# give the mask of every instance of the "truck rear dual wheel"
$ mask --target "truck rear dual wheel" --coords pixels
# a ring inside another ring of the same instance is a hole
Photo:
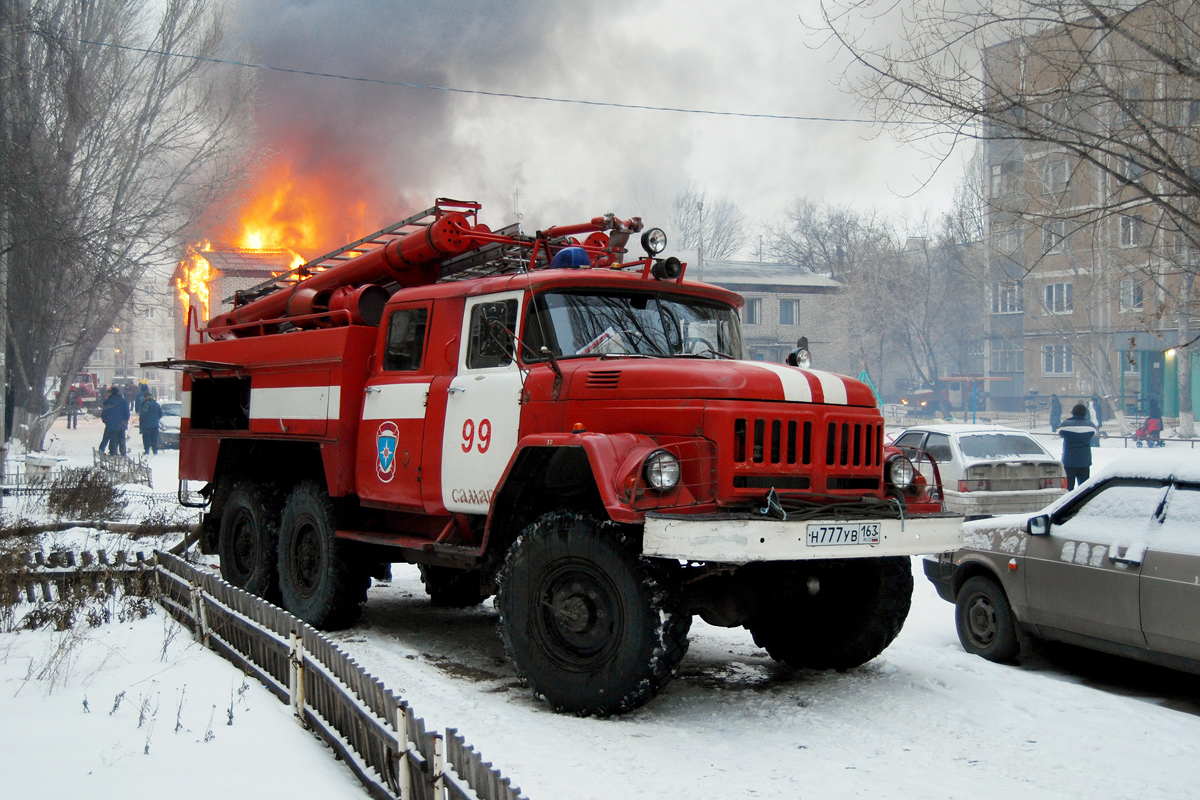
[[[766,650],[772,658],[798,668],[846,670],[858,666],[878,656],[898,635],[910,609],[913,586],[911,563],[908,558],[891,557],[848,561],[819,576],[819,588],[814,596],[801,587],[777,600],[771,600],[746,624],[756,644]]]
[[[554,511],[530,524],[511,548],[500,571],[497,603],[504,646],[520,677],[557,710],[581,714],[607,715],[625,712],[644,704],[669,682],[686,651],[691,617],[682,607],[674,576],[663,566],[642,557],[629,536],[630,529],[578,512]]]
[[[360,619],[370,581],[365,566],[355,559],[345,543],[337,539],[333,504],[325,489],[312,481],[299,483],[287,498],[280,524],[278,555],[280,587],[283,605],[288,611],[317,628],[333,631],[351,626]]]
[[[282,498],[279,492],[271,487],[246,481],[235,484],[230,490],[223,503],[218,540],[218,549],[222,577],[232,585],[273,602],[279,602],[279,592],[277,565],[277,540]]]

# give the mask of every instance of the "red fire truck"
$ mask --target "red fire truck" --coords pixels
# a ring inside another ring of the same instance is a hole
[[[502,638],[519,676],[556,708],[577,713],[617,714],[646,702],[669,680],[683,657],[693,614],[721,626],[744,626],[774,658],[798,667],[845,669],[873,659],[893,640],[908,613],[912,584],[909,555],[955,549],[960,540],[958,519],[941,515],[936,486],[926,485],[905,457],[885,444],[882,418],[868,386],[827,372],[745,360],[735,293],[684,279],[685,265],[663,255],[663,232],[610,215],[526,235],[513,228],[493,232],[477,221],[478,204],[440,199],[434,207],[233,298],[234,308],[190,335],[185,359],[154,364],[184,371],[180,480],[204,481],[203,551],[220,554],[222,574],[229,582],[275,601],[319,628],[347,627],[359,619],[372,576],[385,577],[392,562],[418,563],[432,602],[465,608],[495,594]],[[627,244],[639,232],[645,256],[629,258]]]

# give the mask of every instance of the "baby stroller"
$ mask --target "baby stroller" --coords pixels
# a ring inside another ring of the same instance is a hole
[[[1133,437],[1138,448],[1145,446],[1150,448],[1157,447],[1165,447],[1165,442],[1160,438],[1163,427],[1162,417],[1152,416],[1146,418],[1143,424],[1134,432]]]

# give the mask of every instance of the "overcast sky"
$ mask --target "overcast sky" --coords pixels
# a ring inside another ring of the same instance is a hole
[[[527,230],[613,211],[622,216],[643,215],[649,224],[665,223],[671,197],[689,182],[737,202],[755,221],[771,222],[799,195],[915,214],[946,207],[962,166],[957,156],[920,192],[934,168],[933,160],[868,124],[751,119],[563,104],[386,86],[269,72],[260,74],[259,140],[298,175],[335,171],[344,178],[346,204],[358,199],[359,216],[348,217],[345,227],[386,224],[443,196],[482,201],[484,221],[495,226],[511,222],[518,204]],[[761,0],[747,4],[709,0],[609,0],[603,3],[538,0],[476,0],[470,4],[412,0],[236,0],[229,29],[247,59],[276,66],[429,85],[605,102],[768,114],[863,117],[854,100],[833,84],[839,69],[832,50],[814,50],[799,17],[816,12],[813,0]]]

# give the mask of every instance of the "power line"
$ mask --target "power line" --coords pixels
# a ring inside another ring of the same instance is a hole
[[[876,124],[876,120],[853,118],[740,112],[607,102],[572,98],[564,98],[433,85],[283,67],[180,53],[156,49],[78,39],[80,43],[152,55],[313,77],[379,85],[491,97],[624,109],[740,118],[862,124]]]

